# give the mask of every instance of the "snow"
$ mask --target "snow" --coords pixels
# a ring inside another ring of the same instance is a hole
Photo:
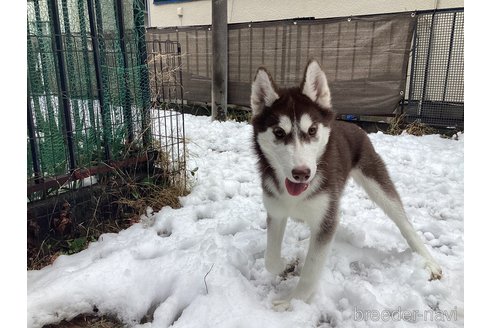
[[[444,277],[439,281],[428,281],[429,274],[424,268],[422,258],[411,252],[395,225],[368,198],[360,188],[350,181],[344,193],[341,205],[340,224],[317,291],[309,304],[294,300],[290,311],[276,313],[271,302],[286,295],[295,287],[307,250],[309,231],[305,225],[289,220],[283,244],[283,256],[295,266],[292,273],[282,278],[266,272],[263,254],[266,247],[266,214],[262,204],[260,182],[251,145],[252,129],[247,123],[227,122],[210,122],[210,118],[185,115],[185,121],[189,153],[188,170],[196,170],[191,193],[181,199],[182,208],[165,207],[156,212],[149,210],[139,223],[117,234],[105,234],[79,254],[60,256],[52,265],[37,271],[28,271],[28,327],[40,327],[98,309],[97,314],[113,315],[129,326],[145,328],[173,327],[463,327],[464,305],[463,301],[464,135],[460,134],[458,140],[444,139],[437,135],[418,137],[409,135],[391,136],[381,133],[369,134],[373,144],[386,163],[414,227],[443,269]],[[374,315],[393,313],[392,318],[366,316],[364,321],[361,314],[369,315],[371,310]]]

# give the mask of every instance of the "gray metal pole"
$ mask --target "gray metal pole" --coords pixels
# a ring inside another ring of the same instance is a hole
[[[215,120],[215,119],[223,121],[226,119],[227,111],[227,103],[228,49],[227,0],[212,0],[212,55],[213,59],[212,66],[212,119]]]

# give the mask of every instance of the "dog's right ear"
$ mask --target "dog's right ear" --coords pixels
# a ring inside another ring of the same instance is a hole
[[[262,113],[265,107],[270,107],[279,97],[276,91],[275,85],[269,73],[264,68],[260,67],[257,71],[254,80],[252,84],[251,103],[252,113],[253,117]]]
[[[332,109],[331,97],[331,93],[329,88],[327,79],[325,74],[316,60],[310,60],[307,65],[305,71],[304,75],[304,79],[301,85],[302,93],[308,97],[314,102],[324,109]]]

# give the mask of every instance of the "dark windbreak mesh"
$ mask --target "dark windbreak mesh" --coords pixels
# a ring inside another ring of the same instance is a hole
[[[409,51],[416,20],[415,14],[405,13],[358,17],[311,20],[291,20],[229,25],[229,73],[228,103],[249,106],[250,100],[250,85],[258,67],[263,66],[271,73],[276,83],[283,87],[299,85],[307,61],[311,58],[317,59],[326,73],[332,89],[334,109],[338,114],[391,115],[404,95]],[[155,29],[148,30],[148,39],[177,40],[182,44],[182,54],[184,99],[189,101],[210,102],[212,70],[212,35],[210,26]]]

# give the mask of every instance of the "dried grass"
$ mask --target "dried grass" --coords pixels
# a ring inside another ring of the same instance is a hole
[[[390,122],[387,129],[386,133],[392,135],[399,135],[404,132],[411,135],[420,136],[432,134],[437,133],[437,130],[431,127],[424,123],[422,123],[416,120],[410,123],[406,123],[406,114],[399,114],[394,117]]]
[[[77,225],[73,221],[69,209],[63,219],[53,220],[53,224],[59,221],[60,225],[52,227],[57,231],[57,235],[47,237],[40,245],[34,241],[39,228],[34,220],[28,220],[28,258],[27,266],[29,270],[37,270],[53,263],[59,255],[76,253],[86,248],[90,242],[96,241],[102,233],[116,233],[140,221],[141,216],[146,214],[149,207],[155,211],[167,206],[174,208],[181,207],[179,197],[187,195],[191,190],[184,168],[173,166],[167,154],[160,152],[155,166],[157,169],[155,174],[144,178],[136,176],[122,170],[115,170],[109,180],[100,182],[103,187],[104,192],[95,198],[93,211],[87,221]],[[114,200],[113,204],[118,208],[116,216],[106,219],[100,216],[100,206],[99,201],[102,199],[110,199]],[[62,232],[58,234],[58,227],[63,228]],[[64,228],[70,225],[69,229]]]
[[[423,123],[422,123],[415,121],[406,126],[406,130],[405,128],[406,133],[417,136],[421,136],[426,135],[433,134],[437,132],[435,129]]]
[[[394,117],[390,122],[387,129],[386,133],[392,135],[399,135],[403,132],[405,124],[405,115],[403,114],[399,114]]]

